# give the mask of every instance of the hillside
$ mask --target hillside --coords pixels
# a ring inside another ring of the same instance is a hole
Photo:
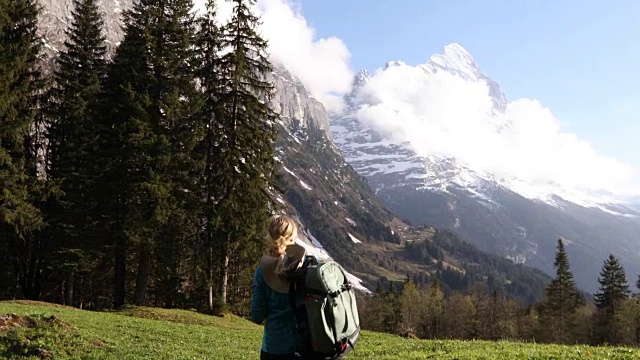
[[[41,303],[0,302],[0,358],[67,359],[258,359],[262,332],[262,327],[232,315],[221,318],[207,316],[184,310],[161,310],[145,308],[132,308],[116,313],[98,313]],[[364,331],[351,359],[421,359],[433,357],[440,359],[512,359],[516,358],[539,359],[630,359],[640,357],[640,352],[634,349],[605,347],[542,345],[505,342],[425,340],[414,340]]]

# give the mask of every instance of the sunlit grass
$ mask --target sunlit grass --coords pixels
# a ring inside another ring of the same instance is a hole
[[[0,302],[0,315],[15,314],[28,317],[30,324],[14,325],[0,325],[0,358],[30,358],[26,357],[15,357],[17,350],[32,351],[31,359],[43,358],[33,352],[44,351],[52,359],[258,359],[263,328],[237,316],[216,317],[200,314],[193,311],[133,307],[117,312],[92,312],[42,303],[14,302]],[[623,359],[640,359],[640,352],[634,349],[602,347],[546,345],[505,342],[439,340],[435,341],[407,339],[385,334],[364,332],[354,352],[348,358],[359,359]]]

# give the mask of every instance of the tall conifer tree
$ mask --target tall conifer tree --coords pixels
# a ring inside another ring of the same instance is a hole
[[[36,33],[37,27],[38,6],[35,0],[1,0],[0,6],[0,251],[9,255],[0,267],[10,264],[11,284],[17,284],[24,296],[31,299],[37,299],[41,294],[42,277],[46,270],[45,257],[48,250],[44,241],[38,232],[45,224],[40,208],[42,201],[47,195],[47,185],[42,175],[42,152],[44,143],[40,124],[36,119],[41,119],[40,102],[44,84],[37,64],[41,46],[40,40]]]
[[[597,308],[596,337],[599,342],[607,342],[611,344],[615,344],[619,341],[618,334],[619,330],[616,316],[623,301],[627,299],[629,295],[629,289],[624,269],[615,256],[610,255],[608,259],[605,261],[598,281],[600,285],[599,291],[595,295],[595,303]]]
[[[103,21],[97,7],[95,0],[75,0],[71,26],[66,32],[68,38],[65,42],[65,47],[57,59],[58,67],[54,75],[55,84],[51,92],[51,123],[49,133],[49,178],[59,183],[62,194],[58,201],[52,201],[50,208],[52,227],[51,232],[61,254],[59,270],[66,269],[66,278],[64,283],[65,303],[73,306],[74,282],[78,271],[90,271],[95,261],[95,255],[105,250],[98,246],[96,232],[91,228],[97,219],[95,214],[96,206],[94,194],[101,189],[95,189],[95,178],[101,169],[95,166],[94,160],[98,154],[97,141],[99,134],[96,124],[97,108],[101,85],[106,75],[106,48],[102,31]],[[97,289],[89,289],[88,292],[94,293]]]
[[[115,201],[110,208],[110,217],[118,230],[115,238],[115,306],[124,304],[126,291],[127,253],[134,252],[137,269],[134,297],[135,304],[144,304],[154,265],[164,294],[176,294],[180,279],[179,272],[183,244],[189,235],[183,225],[187,223],[192,183],[190,177],[193,166],[190,155],[197,139],[193,130],[201,101],[196,86],[193,68],[195,32],[191,0],[168,0],[164,1],[140,1],[125,16],[125,37],[118,49],[106,83],[106,124],[110,131],[103,144],[115,157],[105,160],[111,170],[103,183],[111,189],[106,194]],[[175,298],[165,298],[166,305],[171,305]]]
[[[220,191],[217,180],[221,177],[223,168],[217,162],[222,153],[220,145],[224,132],[219,130],[218,122],[220,118],[219,99],[222,93],[220,54],[221,48],[221,31],[216,22],[216,0],[208,0],[206,6],[207,11],[199,20],[199,30],[197,40],[198,64],[197,73],[204,96],[204,102],[201,110],[199,130],[202,134],[201,140],[195,149],[193,157],[199,162],[199,172],[197,177],[199,186],[201,230],[194,250],[202,266],[207,290],[208,306],[211,310],[214,306],[214,284],[217,279],[218,263],[216,257],[217,251],[215,239],[216,226],[215,207]]]
[[[196,191],[194,178],[196,163],[192,157],[193,150],[200,138],[200,134],[197,128],[199,115],[203,100],[201,92],[197,90],[196,73],[196,21],[191,11],[194,3],[190,0],[171,0],[166,2],[160,16],[165,21],[158,24],[152,45],[154,77],[157,91],[152,100],[162,116],[156,120],[159,137],[166,137],[167,145],[165,156],[166,166],[161,164],[160,170],[165,172],[163,181],[168,190],[165,211],[167,220],[162,226],[153,248],[156,255],[157,267],[156,277],[163,303],[168,306],[173,306],[178,299],[175,295],[179,293],[186,270],[186,246],[196,235],[195,221],[199,199],[195,197]]]
[[[147,154],[142,150],[150,144],[152,136],[148,123],[149,88],[151,83],[148,66],[147,38],[146,27],[149,22],[148,11],[150,6],[143,1],[135,4],[133,9],[124,13],[125,36],[114,57],[113,63],[109,66],[103,94],[101,98],[98,130],[102,134],[99,140],[100,156],[95,160],[104,171],[98,179],[97,183],[102,195],[98,200],[101,204],[102,216],[98,226],[110,240],[113,251],[113,305],[117,308],[125,304],[127,292],[127,254],[133,251],[133,237],[127,230],[134,226],[129,215],[140,200],[136,195],[136,184],[142,181],[144,168],[141,163]]]
[[[215,235],[219,255],[218,298],[225,303],[228,299],[229,277],[247,276],[253,262],[263,249],[264,231],[270,212],[276,205],[269,191],[272,186],[275,166],[273,143],[276,137],[275,121],[277,116],[269,107],[274,86],[265,79],[272,69],[266,54],[268,44],[257,32],[260,20],[251,12],[256,0],[233,0],[234,6],[231,19],[223,28],[222,48],[229,50],[222,56],[220,77],[223,85],[217,106],[217,124],[220,153],[214,165],[220,175],[216,182],[220,188],[216,201],[216,216],[218,227]],[[233,294],[239,294],[238,289],[234,289]],[[235,280],[236,284],[247,283]]]
[[[571,319],[577,309],[584,301],[582,296],[574,281],[573,275],[570,269],[568,257],[561,239],[557,240],[557,250],[554,265],[556,272],[556,276],[546,288],[541,311],[541,323],[543,324],[544,330],[549,336],[549,340],[556,342],[568,343],[571,332]]]

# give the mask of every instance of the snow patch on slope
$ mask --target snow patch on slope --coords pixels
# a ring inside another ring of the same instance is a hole
[[[312,187],[310,186],[302,180],[299,180],[300,183],[303,188],[307,190],[312,190]]]
[[[297,179],[302,187],[307,190],[312,190],[312,187],[310,186],[305,182],[301,179],[300,179],[298,175],[297,175],[292,171],[285,166],[283,166],[283,169],[288,173]]]
[[[353,234],[348,233],[348,235],[353,242],[357,244],[358,243],[362,243],[362,241],[352,235]]]

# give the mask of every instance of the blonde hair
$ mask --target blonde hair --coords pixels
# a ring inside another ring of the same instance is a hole
[[[285,254],[285,249],[292,241],[297,234],[297,227],[293,219],[285,215],[273,217],[268,228],[269,241],[268,242],[267,253],[272,256],[279,256]]]

